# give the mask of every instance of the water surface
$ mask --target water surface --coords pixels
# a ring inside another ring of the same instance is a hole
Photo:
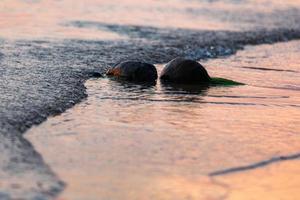
[[[275,0],[147,0],[143,1],[129,0],[92,0],[86,1],[60,0],[0,0],[0,6],[0,164],[0,199],[53,199],[67,187],[61,197],[69,199],[80,198],[103,196],[119,199],[143,196],[174,199],[189,195],[196,200],[207,195],[202,190],[198,192],[198,185],[211,175],[241,166],[251,166],[257,162],[272,160],[269,156],[285,154],[289,157],[291,153],[295,153],[298,112],[299,70],[298,43],[289,43],[277,46],[267,45],[260,48],[249,49],[225,60],[210,60],[206,65],[212,75],[223,77],[246,83],[245,87],[223,88],[207,88],[159,85],[147,87],[111,81],[106,79],[86,81],[87,92],[84,83],[95,71],[103,73],[110,66],[127,59],[136,59],[152,63],[165,63],[179,55],[202,61],[232,55],[247,45],[270,44],[300,38],[300,0],[279,1]],[[40,124],[50,116],[60,114],[86,98],[88,93],[89,99],[66,113],[50,120],[37,129],[33,128],[26,139],[23,134],[34,125]],[[213,194],[220,196],[225,187],[218,187],[220,191]],[[281,176],[292,177],[288,170]],[[258,174],[267,176],[263,168]],[[285,183],[279,188],[285,188],[290,184]],[[282,189],[282,194],[293,192]],[[272,174],[280,174],[275,169]],[[229,180],[234,180],[230,173]],[[152,184],[153,188],[144,186]]]
[[[298,41],[271,45],[262,45],[255,47],[249,47],[228,58],[203,61],[211,76],[222,77],[245,83],[245,86],[225,87],[208,87],[181,85],[166,85],[159,82],[155,85],[140,85],[103,78],[86,81],[88,97],[85,101],[59,116],[49,119],[43,124],[28,131],[25,137],[31,142],[49,165],[66,184],[66,190],[61,194],[60,199],[221,199],[271,199],[283,197],[287,199],[296,199],[300,197],[296,188],[299,188],[299,161],[288,162],[267,162],[272,158],[300,154],[299,132],[300,128],[300,62],[299,57],[300,43]],[[250,166],[227,174],[222,175],[222,170],[233,169],[241,166]],[[256,163],[265,161],[265,164],[250,168]],[[157,65],[159,72],[164,65]],[[221,174],[217,176],[210,176],[215,173]]]
[[[168,0],[164,1],[148,0],[141,1],[133,0],[113,0],[109,1],[101,0],[91,0],[87,2],[67,0],[48,1],[36,0],[2,0],[0,3],[0,26],[1,30],[0,37],[13,40],[26,39],[32,40],[41,39],[55,40],[60,39],[75,39],[94,40],[123,39],[116,34],[103,30],[91,29],[87,30],[76,27],[68,26],[71,21],[89,21],[121,25],[134,25],[151,26],[163,28],[180,28],[204,30],[251,30],[259,28],[267,29],[282,28],[298,28],[300,0],[287,0],[283,1],[273,0],[183,0]]]

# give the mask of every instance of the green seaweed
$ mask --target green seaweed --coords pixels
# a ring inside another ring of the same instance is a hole
[[[212,77],[211,80],[210,84],[216,86],[235,86],[244,85],[246,84],[242,83],[231,80],[217,77]]]

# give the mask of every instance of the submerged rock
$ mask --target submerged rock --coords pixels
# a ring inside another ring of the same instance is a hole
[[[109,76],[113,76],[117,78],[121,78],[129,81],[146,82],[153,82],[157,79],[158,75],[157,76],[157,71],[154,65],[147,63],[135,61],[128,61],[120,63],[111,69],[108,70],[107,75]]]
[[[172,60],[171,60],[165,67],[161,73],[160,78],[162,80],[170,82],[179,83],[209,83],[211,79],[206,70],[202,65],[195,61],[183,58],[176,58]]]

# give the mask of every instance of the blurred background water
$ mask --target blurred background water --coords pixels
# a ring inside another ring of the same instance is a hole
[[[1,37],[18,39],[27,38],[33,39],[42,38],[57,38],[64,39],[68,38],[93,39],[118,39],[117,35],[113,33],[101,30],[93,29],[86,30],[71,26],[66,26],[73,21],[91,21],[111,24],[126,25],[136,25],[160,27],[186,28],[202,30],[244,30],[256,28],[263,28],[272,29],[272,28],[296,26],[299,21],[299,0],[202,0],[168,0],[164,1],[156,0],[147,0],[143,1],[129,0],[113,0],[109,1],[99,0],[92,0],[88,2],[83,1],[61,0],[50,1],[44,0],[2,0],[0,3],[0,19]]]

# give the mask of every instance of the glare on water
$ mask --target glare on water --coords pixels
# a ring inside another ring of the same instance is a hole
[[[276,13],[282,17],[281,10],[300,6],[299,0],[280,1],[274,0],[253,0],[247,1],[231,0],[222,1],[216,0],[206,0],[202,1],[192,0],[169,0],[165,1],[149,0],[140,1],[134,0],[89,0],[89,2],[68,0],[52,1],[28,0],[24,1],[14,0],[2,0],[0,3],[0,37],[15,39],[90,39],[123,39],[119,35],[107,31],[96,29],[91,29],[87,30],[76,27],[68,26],[69,22],[80,20],[81,21],[91,21],[111,24],[128,25],[136,25],[160,27],[185,28],[203,30],[237,30],[246,29],[260,25],[266,28],[271,28],[279,25],[283,25],[287,22],[278,21],[281,17],[276,17]],[[293,14],[291,12],[291,16],[287,16],[292,21]],[[266,16],[274,11],[274,15]]]
[[[0,185],[4,192],[14,195],[15,191],[29,191],[31,187],[44,195],[43,189],[47,188],[47,177],[53,170],[67,186],[58,198],[62,200],[101,199],[143,200],[224,199],[300,199],[299,193],[300,181],[299,159],[295,159],[300,152],[299,134],[300,130],[300,41],[248,47],[229,57],[201,61],[212,77],[221,77],[244,83],[246,85],[231,87],[211,87],[163,84],[159,81],[154,85],[137,84],[102,78],[89,80],[85,83],[88,98],[59,116],[52,117],[42,124],[29,130],[24,136],[33,146],[27,149],[30,155],[36,150],[49,166],[33,169],[26,165],[12,183],[21,183],[20,187],[7,181],[12,176],[6,171],[6,163],[0,166],[1,178],[6,177]],[[88,63],[104,68],[103,63],[109,63],[125,54],[131,53],[126,47],[139,44],[135,51],[149,44],[151,51],[143,51],[144,58],[163,56],[155,54],[158,47],[165,52],[191,50],[189,46],[195,39],[203,42],[216,34],[216,38],[207,49],[217,46],[232,53],[242,45],[256,43],[255,39],[267,42],[269,36],[283,40],[280,30],[299,29],[300,0],[112,0],[93,0],[85,1],[63,0],[0,0],[0,38],[9,44],[0,56],[3,66],[21,66],[42,65],[40,74],[53,68],[52,73],[66,72],[70,69],[80,73],[85,68],[96,69]],[[15,166],[20,165],[27,156],[22,149],[18,152],[5,147],[2,158],[7,162],[16,161]],[[234,38],[225,35],[229,33],[248,34],[229,46]],[[49,41],[49,51],[41,51],[42,44],[35,40]],[[107,44],[120,43],[110,46],[92,45],[100,41]],[[172,38],[172,31],[179,28],[184,29]],[[189,44],[185,44],[185,34],[189,34]],[[59,46],[65,51],[57,51],[51,46]],[[83,47],[71,40],[84,41]],[[65,71],[56,70],[68,64]],[[156,64],[159,72],[164,64]],[[183,39],[183,43],[172,44],[177,40]],[[16,145],[7,136],[8,144]],[[114,27],[119,30],[110,30],[106,27]],[[12,85],[16,83],[7,75]],[[75,65],[86,62],[84,67]],[[68,54],[59,58],[61,52]],[[38,179],[29,180],[38,174]],[[35,180],[42,180],[44,186]],[[20,92],[18,87],[10,87]],[[25,45],[15,42],[21,40]],[[25,76],[15,80],[22,81]],[[157,39],[150,38],[152,33]],[[131,38],[136,33],[140,36]],[[206,35],[205,30],[212,31]],[[264,38],[259,36],[268,33]],[[128,45],[122,46],[122,41]]]
[[[225,169],[249,165],[278,156],[294,154],[299,152],[300,110],[299,41],[281,44],[250,47],[234,56],[203,62],[212,76],[223,77],[246,83],[246,86],[226,87],[206,87],[179,85],[164,85],[158,81],[156,85],[140,85],[103,78],[87,81],[86,85],[89,96],[85,101],[59,116],[50,119],[39,127],[32,128],[26,135],[52,168],[67,184],[67,189],[61,194],[61,199],[81,199],[97,197],[104,199],[217,199],[226,195],[230,199],[242,199],[263,197],[267,199],[284,196],[293,199],[300,196],[296,189],[300,185],[299,176],[298,161],[270,165],[251,171],[243,171],[222,176],[210,177],[209,174]],[[164,65],[157,65],[159,71]],[[284,52],[289,47],[289,53]]]

